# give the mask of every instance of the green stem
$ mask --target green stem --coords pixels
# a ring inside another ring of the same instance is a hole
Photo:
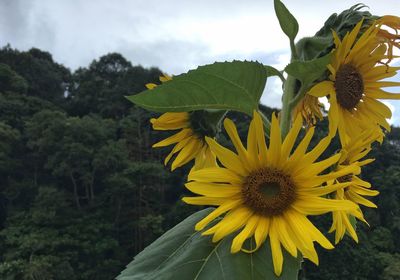
[[[294,98],[290,101],[289,106],[291,110],[303,99],[306,93],[306,87],[303,86],[303,84],[300,88],[299,92],[296,94]]]
[[[288,133],[290,128],[291,122],[291,114],[293,107],[293,103],[292,103],[295,98],[296,80],[293,76],[289,75],[288,76],[284,85],[284,90],[282,100],[282,109],[280,117],[282,122],[280,123],[281,129],[281,134],[283,140]],[[290,39],[291,57],[291,62],[298,59],[296,47],[293,39]],[[296,100],[297,103],[300,99]]]
[[[291,56],[291,61],[298,59],[297,51],[296,48],[294,40],[290,40]]]
[[[288,75],[286,82],[285,82],[283,95],[282,102],[282,109],[280,117],[281,119],[281,129],[282,139],[284,139],[289,131],[291,122],[291,109],[290,103],[294,97],[295,93],[295,91],[296,79],[292,76]]]

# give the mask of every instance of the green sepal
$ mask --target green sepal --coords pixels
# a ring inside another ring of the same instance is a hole
[[[363,26],[369,26],[373,20],[375,20],[377,17],[371,15],[371,13],[367,11],[362,11],[362,9],[368,7],[363,4],[359,3],[359,4],[354,5],[348,9],[343,11],[339,15],[336,13],[332,14],[326,21],[323,27],[314,35],[322,37],[332,37],[332,30],[338,33],[339,37],[343,38],[347,32],[350,32],[360,20],[364,18]]]
[[[232,240],[237,233],[227,237],[218,243],[213,243],[210,236],[202,236],[200,232],[196,232],[194,229],[195,224],[213,211],[213,208],[208,208],[191,215],[179,224],[167,232],[137,255],[134,259],[127,267],[117,278],[117,280],[173,280],[171,279],[194,280],[224,279],[229,280],[263,280],[267,279],[272,280],[290,280],[297,279],[298,272],[300,267],[301,257],[293,258],[283,249],[284,256],[283,271],[279,278],[274,273],[270,247],[268,239],[255,253],[246,253],[240,252],[233,255],[230,251]],[[254,246],[253,242],[249,242],[249,249]]]
[[[321,29],[312,37],[303,38],[296,43],[296,48],[298,56],[300,60],[309,60],[323,56],[331,52],[334,46],[332,31],[336,32],[339,38],[342,40],[346,33],[350,32],[361,19],[364,19],[361,29],[362,31],[369,27],[378,17],[372,15],[367,11],[361,10],[367,6],[361,4],[357,4],[343,11],[339,14],[335,13],[328,18]]]
[[[315,58],[319,57],[321,53],[325,53],[327,49],[331,48],[332,44],[332,38],[330,37],[323,37],[315,36],[313,37],[305,37],[300,40],[296,43],[296,49],[299,56],[299,60],[305,61],[314,59]]]
[[[170,81],[164,83],[151,90],[145,91],[136,95],[128,96],[127,99],[139,106],[149,110],[160,112],[184,112],[207,109],[232,110],[243,112],[252,115],[252,112],[258,108],[258,104],[266,84],[267,76],[267,71],[263,65],[257,62],[241,61],[235,61],[231,62],[218,62],[213,64],[202,66],[185,74],[177,75]]]
[[[189,113],[190,127],[197,135],[206,136],[213,138],[220,133],[221,129],[221,125],[224,118],[228,112],[224,110],[198,110]]]
[[[299,27],[298,23],[296,19],[290,12],[283,3],[279,0],[274,0],[274,6],[275,12],[281,27],[282,31],[288,36],[291,41],[295,41],[294,40],[297,35],[299,28]]]

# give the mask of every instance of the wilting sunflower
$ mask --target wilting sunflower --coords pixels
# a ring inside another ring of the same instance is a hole
[[[346,168],[350,165],[355,165],[361,167],[372,162],[373,159],[362,159],[371,151],[371,143],[382,137],[378,130],[373,134],[367,131],[350,140],[341,148],[341,156],[336,170]],[[376,204],[363,197],[366,196],[375,196],[379,194],[379,192],[375,190],[371,190],[371,184],[363,180],[356,174],[349,174],[336,179],[337,182],[342,183],[348,182],[350,185],[343,189],[338,189],[334,195],[335,199],[342,200],[349,200],[355,203],[363,206],[376,208]],[[346,232],[358,243],[358,238],[354,228],[350,220],[352,216],[366,223],[360,208],[358,208],[355,212],[343,211],[335,211],[332,213],[333,217],[333,222],[330,231],[331,232],[335,231],[335,242],[336,244],[342,239]]]
[[[242,144],[235,126],[231,120],[225,119],[224,126],[237,152],[237,154],[223,147],[210,138],[205,139],[223,167],[207,168],[191,172],[188,177],[187,189],[202,196],[182,198],[187,203],[197,205],[211,205],[218,206],[212,213],[196,224],[195,229],[201,231],[211,222],[222,214],[227,213],[218,223],[204,231],[202,235],[213,235],[213,242],[217,242],[223,238],[239,230],[231,245],[231,252],[235,253],[240,251],[251,252],[257,250],[268,237],[271,247],[274,270],[277,275],[281,275],[283,262],[282,246],[295,258],[298,250],[307,258],[318,265],[318,257],[314,247],[314,240],[327,249],[333,249],[332,245],[325,237],[308,219],[306,215],[318,215],[337,210],[353,211],[357,208],[356,204],[346,200],[334,200],[321,197],[345,187],[350,183],[337,183],[324,188],[320,186],[326,182],[351,173],[359,174],[360,168],[354,165],[346,167],[338,171],[323,175],[320,173],[339,161],[340,153],[320,162],[315,162],[331,142],[329,137],[325,138],[308,153],[307,149],[315,129],[311,127],[292,154],[292,149],[302,126],[302,121],[299,115],[282,144],[279,124],[276,116],[272,117],[269,148],[266,144],[262,120],[258,113],[254,113],[247,136],[247,150]],[[256,248],[250,251],[243,248],[245,240],[254,237]]]
[[[323,105],[319,102],[318,98],[310,95],[305,95],[303,99],[297,104],[293,111],[293,115],[294,119],[300,113],[303,118],[304,122],[310,127],[310,126],[314,126],[316,124],[317,120],[322,120],[323,116],[321,111],[323,107]]]
[[[387,59],[387,45],[379,42],[376,37],[381,27],[374,24],[358,37],[362,21],[360,21],[350,33],[346,34],[342,41],[340,40],[335,32],[333,34],[336,48],[333,53],[332,60],[328,67],[330,73],[329,80],[320,82],[307,93],[313,96],[318,97],[328,96],[330,105],[328,117],[329,119],[330,131],[333,135],[338,130],[342,145],[346,137],[351,137],[359,133],[364,130],[369,130],[379,127],[383,127],[387,130],[390,130],[390,126],[386,119],[391,117],[391,110],[377,99],[400,99],[400,94],[389,93],[381,89],[387,87],[400,86],[400,82],[383,81],[381,80],[394,76],[400,67],[391,67],[387,65],[382,65],[382,61]]]
[[[393,58],[393,47],[400,49],[400,36],[399,32],[400,28],[400,17],[389,15],[385,15],[378,20],[378,23],[384,27],[388,27],[386,28],[380,28],[377,35],[377,39],[382,42],[386,44],[388,47],[388,64]]]
[[[176,145],[165,159],[164,163],[166,166],[171,159],[176,153],[176,156],[171,166],[171,170],[174,170],[179,167],[184,165],[194,159],[195,159],[194,170],[201,168],[216,166],[215,158],[204,139],[206,135],[211,136],[213,132],[208,129],[202,118],[204,113],[198,112],[167,112],[157,118],[152,118],[150,121],[152,124],[154,130],[180,130],[179,132],[153,145],[153,147],[163,147],[171,145]],[[173,78],[165,74],[159,78],[161,82],[167,82]],[[146,85],[147,89],[152,89],[156,87],[156,84],[151,83]]]

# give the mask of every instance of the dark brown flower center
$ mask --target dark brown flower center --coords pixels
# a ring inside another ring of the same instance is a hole
[[[343,183],[350,182],[352,181],[353,175],[352,173],[348,174],[347,174],[343,176],[337,178],[337,180],[339,183]],[[347,159],[341,163],[342,166],[346,166],[350,165],[349,160]]]
[[[354,175],[350,174],[348,174],[337,178],[337,181],[340,183],[351,182],[352,180],[352,176]]]
[[[281,214],[294,202],[296,198],[295,185],[289,176],[278,170],[270,168],[263,168],[252,173],[246,178],[242,188],[242,195],[246,206],[247,206],[257,213],[264,216],[276,216]]]
[[[350,64],[343,64],[339,69],[336,74],[336,80],[334,84],[336,90],[337,102],[344,108],[348,110],[355,108],[358,103],[362,98],[364,91],[364,84],[362,76],[358,70],[354,66]]]

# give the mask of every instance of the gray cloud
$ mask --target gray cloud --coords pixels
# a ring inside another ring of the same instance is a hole
[[[30,1],[14,0],[4,0],[0,2],[0,41],[4,43],[8,42],[13,43],[24,40],[24,38],[28,32],[29,28],[29,19],[31,8],[34,3]]]
[[[36,47],[46,50],[53,54],[55,60],[73,69],[88,65],[93,59],[110,52],[120,52],[134,64],[140,64],[146,67],[155,66],[170,74],[178,74],[205,64],[221,61],[237,59],[256,60],[282,69],[287,62],[287,38],[280,33],[278,23],[273,14],[272,1],[258,0],[245,1],[219,0],[190,1],[122,0],[115,1],[103,0],[90,1],[78,0],[0,0],[0,46],[9,43],[14,47],[23,50]],[[286,4],[299,20],[300,28],[299,37],[313,34],[330,14],[346,9],[355,4],[353,0],[318,3],[312,0],[296,1],[286,0]],[[261,101],[271,106],[279,106],[281,97],[280,81],[274,78],[270,78]],[[393,5],[393,0],[383,0],[379,2],[372,0],[362,1],[370,7],[373,14],[400,14],[399,5]],[[395,117],[400,119],[400,109],[395,111]],[[238,43],[243,43],[239,48],[234,45]],[[268,38],[264,41],[252,39]]]
[[[134,44],[126,43],[122,44],[114,51],[116,51],[122,54],[134,64],[140,64],[146,67],[158,67],[162,70],[170,74],[180,74],[196,67],[200,62],[207,63],[207,56],[205,55],[208,51],[208,47],[202,44],[178,40],[162,40],[152,43],[144,44]]]

